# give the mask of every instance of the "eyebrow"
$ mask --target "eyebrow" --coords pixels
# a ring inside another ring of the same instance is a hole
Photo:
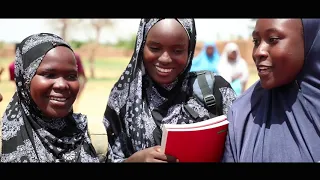
[[[47,71],[51,72],[56,70],[52,68],[51,68],[46,68],[42,70]]]
[[[268,33],[274,32],[278,32],[280,31],[275,28],[270,28],[265,31]],[[259,33],[259,31],[255,31],[255,29],[252,33],[252,36]]]
[[[43,69],[43,71],[50,72],[54,72],[58,70],[53,68],[48,67],[48,68]],[[68,72],[77,72],[77,70],[75,69],[72,69],[68,70]]]
[[[184,46],[187,44],[183,43],[178,43],[176,44],[172,45],[174,46]],[[154,44],[161,45],[161,43],[154,41],[150,40],[149,43]]]

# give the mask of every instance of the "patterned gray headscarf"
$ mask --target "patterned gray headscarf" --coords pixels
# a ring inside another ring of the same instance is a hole
[[[167,99],[158,94],[158,90],[162,87],[157,88],[157,83],[147,80],[149,78],[144,69],[143,60],[143,50],[149,30],[162,19],[141,19],[137,35],[135,47],[133,55],[127,67],[112,89],[110,94],[103,121],[107,131],[109,140],[109,146],[108,159],[114,159],[111,161],[116,161],[112,154],[125,154],[122,156],[127,156],[135,152],[154,145],[152,134],[155,125],[153,119],[149,115],[153,108],[162,104]],[[189,38],[189,43],[187,65],[182,73],[178,76],[176,81],[164,88],[165,94],[169,94],[178,91],[183,86],[186,92],[189,69],[190,69],[196,43],[196,31],[194,19],[176,19],[182,26],[185,30]],[[146,94],[143,93],[143,88],[147,88],[150,93],[151,104],[147,106],[146,99]],[[180,112],[180,109],[175,109],[174,111]],[[144,83],[149,83],[148,88]],[[168,119],[177,119],[168,117]],[[175,104],[169,104],[173,106]],[[182,120],[189,121],[184,119]]]
[[[30,91],[30,83],[44,57],[49,50],[58,46],[64,46],[72,49],[64,40],[54,34],[44,33],[40,33],[25,38],[20,44],[16,51],[15,68],[15,80],[17,89],[5,111],[2,121],[2,147],[1,162],[99,162],[95,151],[88,136],[87,123],[87,119],[85,115],[75,113],[71,110],[69,114],[64,118],[48,119],[44,118],[40,110],[31,98]]]

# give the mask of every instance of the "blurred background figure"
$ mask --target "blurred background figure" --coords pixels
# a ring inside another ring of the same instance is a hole
[[[204,46],[198,56],[195,57],[192,61],[192,66],[190,70],[191,71],[196,71],[207,70],[217,73],[217,68],[220,56],[215,42],[206,42],[204,45]]]
[[[9,65],[8,69],[9,67],[9,80],[14,82],[15,81],[14,78],[15,74],[14,76],[14,59]],[[16,51],[19,45],[19,43],[15,43],[14,54],[15,56],[16,52]]]
[[[81,58],[79,54],[75,52],[75,57],[77,62],[78,70],[78,75],[80,86],[76,101],[75,103],[77,104],[79,101],[80,97],[87,82],[88,81],[86,76],[85,73],[85,72]]]
[[[229,82],[234,90],[238,96],[242,94],[246,89],[247,82],[249,78],[249,74],[247,62],[241,57],[241,53],[240,52],[239,47],[236,43],[232,42],[226,44],[221,55],[218,67],[218,74],[219,74]]]
[[[3,71],[4,73],[4,68],[2,67],[0,67],[0,80],[1,82],[1,78]]]

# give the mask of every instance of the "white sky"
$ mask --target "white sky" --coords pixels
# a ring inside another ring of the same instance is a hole
[[[248,27],[250,23],[250,19],[195,19],[196,23],[197,33],[197,40],[201,41],[212,40],[229,40],[231,36],[241,36],[247,39],[251,33]],[[34,33],[47,32],[58,33],[54,29],[50,24],[48,19],[0,19],[0,41],[11,42],[19,42],[26,37]],[[111,19],[115,22],[115,26],[111,29],[107,29],[102,32],[101,38],[101,42],[114,42],[121,38],[128,38],[133,34],[135,35],[137,31],[140,19]],[[94,37],[94,33],[91,28],[87,28],[91,26],[83,26],[79,27],[75,27],[68,33],[69,39],[83,40],[87,40]]]

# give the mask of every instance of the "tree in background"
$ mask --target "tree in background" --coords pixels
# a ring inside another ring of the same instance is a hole
[[[90,23],[91,25],[95,31],[95,37],[94,39],[92,48],[90,52],[89,59],[90,77],[94,79],[95,78],[95,74],[94,65],[96,52],[100,44],[101,33],[103,28],[108,28],[113,27],[113,22],[109,19],[90,19]]]
[[[69,40],[68,33],[71,29],[71,28],[75,28],[76,25],[79,25],[82,21],[82,19],[51,19],[50,18],[49,23],[54,30],[57,31],[58,31],[58,33],[63,39],[67,41]]]
[[[90,77],[95,78],[94,64],[95,60],[96,52],[100,44],[101,37],[101,33],[104,28],[108,28],[113,27],[113,23],[111,19],[50,19],[49,22],[51,26],[56,31],[58,31],[60,36],[67,41],[70,42],[73,47],[78,48],[82,45],[84,44],[77,41],[71,41],[71,40],[68,36],[69,31],[71,31],[78,26],[91,27],[89,28],[93,29],[95,34],[93,39],[88,60],[89,60]]]

